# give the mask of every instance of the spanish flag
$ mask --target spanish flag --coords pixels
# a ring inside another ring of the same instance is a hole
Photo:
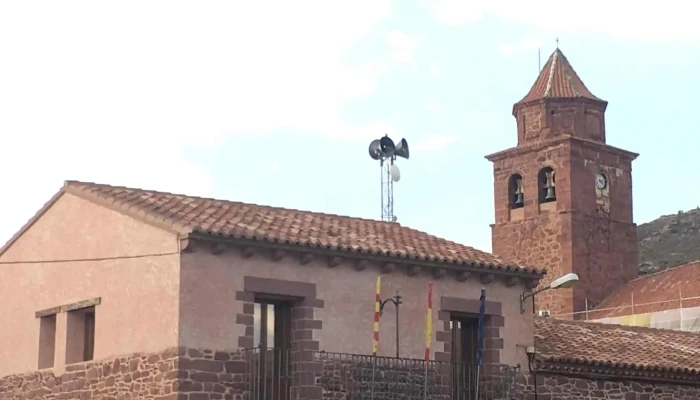
[[[432,332],[432,300],[433,282],[429,282],[428,287],[427,309],[426,314],[426,319],[425,338],[426,342],[425,355],[425,360],[428,361],[430,360],[430,352]]]
[[[375,307],[374,319],[373,336],[373,353],[376,357],[378,351],[379,341],[379,327],[380,309],[381,299],[380,294],[381,280],[381,276],[378,276],[376,282]]]

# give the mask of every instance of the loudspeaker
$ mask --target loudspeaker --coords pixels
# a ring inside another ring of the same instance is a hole
[[[369,156],[375,160],[379,160],[379,159],[381,155],[381,149],[380,140],[374,140],[370,143],[369,148]]]
[[[382,155],[383,156],[388,158],[389,157],[393,156],[395,151],[395,145],[393,141],[387,136],[380,138],[380,144]]]
[[[409,149],[407,141],[403,138],[395,147],[395,149],[394,154],[399,157],[406,158],[404,159],[409,159]]]

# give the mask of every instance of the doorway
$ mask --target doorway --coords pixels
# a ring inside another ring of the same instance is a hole
[[[254,387],[253,399],[270,400],[288,400],[291,381],[291,318],[292,302],[274,299],[258,299],[254,305],[254,345],[257,358],[257,365],[253,371]]]
[[[476,395],[477,379],[477,368],[476,363],[477,359],[478,337],[478,318],[469,316],[452,316],[450,321],[452,349],[452,368],[453,372],[452,381],[452,391],[453,399],[460,400],[474,400]]]

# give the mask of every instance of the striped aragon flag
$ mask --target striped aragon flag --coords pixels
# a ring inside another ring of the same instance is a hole
[[[430,361],[430,353],[432,333],[432,302],[433,282],[429,282],[428,287],[428,291],[427,306],[426,315],[425,338],[426,345],[425,348],[425,361]]]
[[[380,294],[381,280],[381,276],[378,276],[376,282],[375,305],[374,319],[373,334],[373,345],[372,347],[373,355],[376,356],[378,351],[379,343],[379,327],[380,309],[381,299]]]

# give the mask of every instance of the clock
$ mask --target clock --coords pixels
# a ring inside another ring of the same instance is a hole
[[[606,188],[608,183],[607,181],[607,177],[603,174],[599,172],[596,176],[596,188],[600,190],[602,190]]]

